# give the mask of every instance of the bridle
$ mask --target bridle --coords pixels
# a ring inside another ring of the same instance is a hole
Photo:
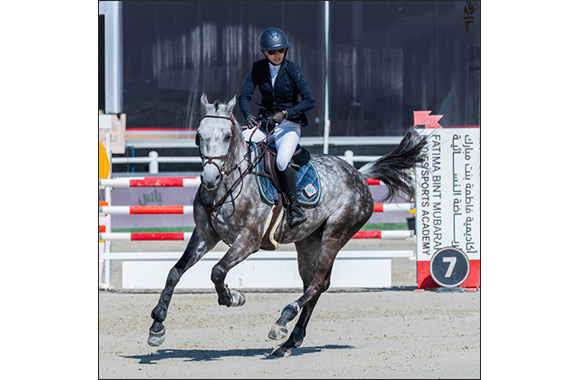
[[[232,197],[231,203],[233,203],[241,193],[242,189],[241,188],[235,199],[232,195],[233,190],[242,182],[245,176],[251,173],[261,175],[261,173],[252,172],[252,169],[255,167],[265,154],[265,148],[251,161],[251,150],[248,145],[248,152],[244,155],[243,159],[232,167],[229,171],[225,172],[225,167],[220,168],[218,164],[213,161],[218,159],[224,161],[224,166],[226,158],[228,157],[234,148],[234,139],[233,134],[230,140],[228,150],[226,154],[218,156],[206,156],[201,151],[199,134],[196,134],[196,145],[200,148],[199,153],[202,160],[202,169],[209,164],[214,164],[222,176],[222,181],[236,170],[240,173],[238,177],[220,200],[213,204],[213,208],[217,208],[225,203],[228,196]],[[205,115],[201,118],[212,118],[229,120],[233,128],[237,127],[233,116]],[[241,163],[247,160],[249,164],[243,172],[240,167]]]
[[[220,168],[213,160],[218,159],[224,161],[230,154],[233,148],[233,143],[234,139],[230,138],[229,146],[226,154],[218,156],[207,156],[202,153],[200,148],[199,154],[202,161],[202,169],[209,164],[213,164],[218,170],[223,177],[232,173],[235,168],[231,168],[233,169],[226,174],[224,167]],[[235,122],[233,116],[229,116],[209,115],[204,115],[201,119],[208,118],[213,118],[229,120],[232,124],[232,126],[235,126]],[[199,134],[196,134],[196,143],[199,147],[200,143],[200,139]],[[239,164],[235,166],[239,169]]]

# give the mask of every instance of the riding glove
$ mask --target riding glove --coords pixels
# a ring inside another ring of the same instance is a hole
[[[276,123],[280,124],[285,117],[285,115],[284,111],[283,111],[275,114],[272,118]]]
[[[260,124],[259,123],[254,115],[249,115],[247,118],[247,122],[249,127],[252,128],[256,127]]]

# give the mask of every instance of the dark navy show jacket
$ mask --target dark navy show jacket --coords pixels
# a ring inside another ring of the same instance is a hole
[[[315,104],[309,85],[299,65],[291,61],[285,60],[282,63],[276,78],[274,88],[272,88],[270,75],[270,71],[267,58],[254,63],[246,81],[242,89],[239,99],[239,105],[245,119],[252,113],[249,103],[256,86],[258,87],[262,98],[261,106],[258,116],[258,120],[271,117],[276,113],[285,110],[288,112],[288,120],[301,124],[304,128],[308,126],[308,122],[305,112],[313,108]]]

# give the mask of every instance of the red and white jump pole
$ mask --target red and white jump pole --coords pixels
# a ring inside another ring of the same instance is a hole
[[[128,178],[105,179],[99,179],[99,187],[104,189],[109,195],[107,199],[108,203],[99,204],[99,214],[109,219],[113,215],[157,215],[161,214],[188,215],[193,215],[193,206],[176,205],[172,206],[165,205],[161,206],[110,206],[110,192],[112,188],[163,187],[183,187],[191,188],[200,186],[201,182],[199,177],[126,177]],[[105,244],[105,252],[99,253],[106,257],[111,254],[110,245],[112,241],[188,241],[193,233],[176,232],[128,233],[111,233],[109,224],[106,229],[99,226],[99,240]],[[414,237],[414,231],[403,230],[389,231],[359,231],[352,239],[378,239],[382,240],[399,239],[408,239]],[[414,204],[410,203],[391,204],[375,203],[373,212],[414,212]],[[380,180],[370,178],[366,183],[371,186],[384,185]],[[110,266],[105,266],[106,278],[105,286],[109,287]],[[111,261],[107,258],[106,262]]]
[[[197,187],[201,184],[199,177],[133,177],[129,178],[103,179],[99,180],[99,186],[107,188],[112,187],[124,188],[137,187]],[[107,215],[134,215],[157,214],[172,214],[193,215],[193,206],[117,206],[99,205],[99,213]],[[189,240],[192,233],[115,233],[99,231],[99,240],[106,241],[138,241],[171,240],[176,241]],[[414,236],[414,231],[400,230],[388,231],[359,231],[352,239],[406,239]],[[389,212],[404,211],[411,212],[415,206],[411,203],[391,204],[375,203],[373,212]],[[368,185],[380,185],[384,183],[376,179],[367,179]]]
[[[168,232],[170,233],[153,232],[155,233],[99,233],[99,239],[105,241],[186,241],[190,239],[193,233],[186,233],[182,232],[178,233]],[[409,230],[389,230],[387,231],[360,231],[351,239],[378,239],[382,240],[405,239],[413,237],[414,232]]]
[[[199,177],[129,177],[125,178],[105,179],[99,180],[99,186],[104,187],[131,188],[132,187],[198,187],[201,183]]]
[[[155,214],[174,214],[193,215],[193,206],[166,205],[168,206],[99,206],[99,212],[103,214],[118,215],[132,215]],[[408,212],[412,210],[414,206],[412,203],[389,204],[381,203],[376,203],[374,206],[374,213],[383,212]]]
[[[126,178],[104,179],[99,179],[99,187],[106,187],[129,188],[136,187],[198,187],[200,184],[200,177],[128,177]],[[370,179],[366,181],[368,185],[380,185],[383,183],[376,179]]]

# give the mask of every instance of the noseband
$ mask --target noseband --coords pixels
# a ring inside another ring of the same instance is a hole
[[[213,164],[218,170],[222,176],[226,175],[224,167],[220,168],[213,160],[218,159],[225,160],[231,152],[233,148],[233,143],[234,139],[233,136],[230,139],[228,150],[226,154],[218,156],[207,156],[202,153],[200,148],[199,154],[202,161],[207,160],[204,162],[202,162],[202,169],[209,164]],[[211,115],[206,115],[202,117],[202,121],[205,118],[213,118],[229,120],[232,124],[232,126],[235,126],[235,122],[233,116],[225,117],[227,116]],[[196,142],[198,146],[200,145],[199,134],[196,134]]]

